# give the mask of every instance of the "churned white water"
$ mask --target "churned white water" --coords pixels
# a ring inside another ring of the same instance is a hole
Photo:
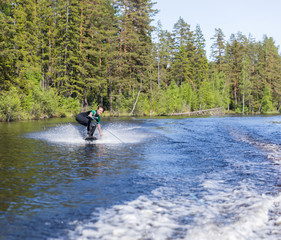
[[[79,144],[77,145],[84,144],[110,144],[131,143],[135,143],[140,142],[144,139],[148,137],[148,134],[141,133],[136,131],[139,127],[135,126],[123,126],[120,124],[110,124],[102,128],[103,137],[101,138],[99,135],[98,129],[97,128],[94,135],[98,139],[94,141],[85,141],[86,133],[86,127],[80,126],[73,124],[68,124],[64,124],[53,127],[41,132],[37,132],[29,135],[31,137],[37,139],[43,140],[51,143],[64,144]]]
[[[67,235],[61,239],[75,239],[79,240],[94,239],[153,239],[157,240],[168,239],[194,239],[202,240],[206,239],[215,240],[219,239],[226,240],[249,239],[279,239],[281,232],[280,228],[281,218],[270,217],[270,212],[280,211],[280,207],[281,195],[273,196],[261,195],[254,191],[249,186],[243,185],[237,186],[234,188],[226,188],[222,182],[212,181],[206,181],[203,187],[208,190],[208,194],[200,198],[193,195],[188,196],[180,196],[171,189],[167,188],[160,188],[153,191],[150,196],[141,196],[134,200],[122,205],[117,205],[107,209],[100,209],[98,212],[94,213],[92,218],[82,222],[75,221],[70,224],[74,226],[74,230],[69,230]],[[190,218],[188,225],[182,220]]]

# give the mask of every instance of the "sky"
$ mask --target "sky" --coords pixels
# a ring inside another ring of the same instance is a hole
[[[213,40],[209,40],[215,35],[215,28],[221,28],[221,29],[225,36],[225,40],[229,40],[231,34],[235,34],[240,32],[248,37],[250,33],[256,41],[262,41],[264,35],[266,35],[273,38],[276,46],[279,46],[279,52],[280,54],[281,38],[281,0],[154,0],[155,4],[153,9],[158,9],[159,13],[154,18],[153,25],[156,26],[158,21],[160,20],[163,30],[167,30],[171,32],[175,23],[178,21],[179,17],[183,18],[185,22],[191,26],[191,30],[195,30],[197,23],[200,27],[206,41],[206,47],[207,57],[210,58],[210,50]]]

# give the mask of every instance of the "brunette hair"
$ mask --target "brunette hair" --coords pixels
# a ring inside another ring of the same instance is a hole
[[[105,109],[104,106],[100,104],[97,109],[102,108],[104,113]]]

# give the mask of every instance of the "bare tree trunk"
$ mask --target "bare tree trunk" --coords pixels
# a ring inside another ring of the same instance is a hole
[[[131,116],[132,115],[135,109],[136,105],[138,101],[139,95],[141,90],[139,90],[137,97],[132,110],[130,114],[128,115]]]

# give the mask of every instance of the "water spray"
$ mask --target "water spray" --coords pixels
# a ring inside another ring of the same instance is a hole
[[[138,152],[126,143],[123,141],[118,137],[110,131],[107,129],[103,129],[105,130],[111,134],[113,136],[121,142],[119,143],[121,143],[125,145],[131,150],[139,155],[141,154]]]

